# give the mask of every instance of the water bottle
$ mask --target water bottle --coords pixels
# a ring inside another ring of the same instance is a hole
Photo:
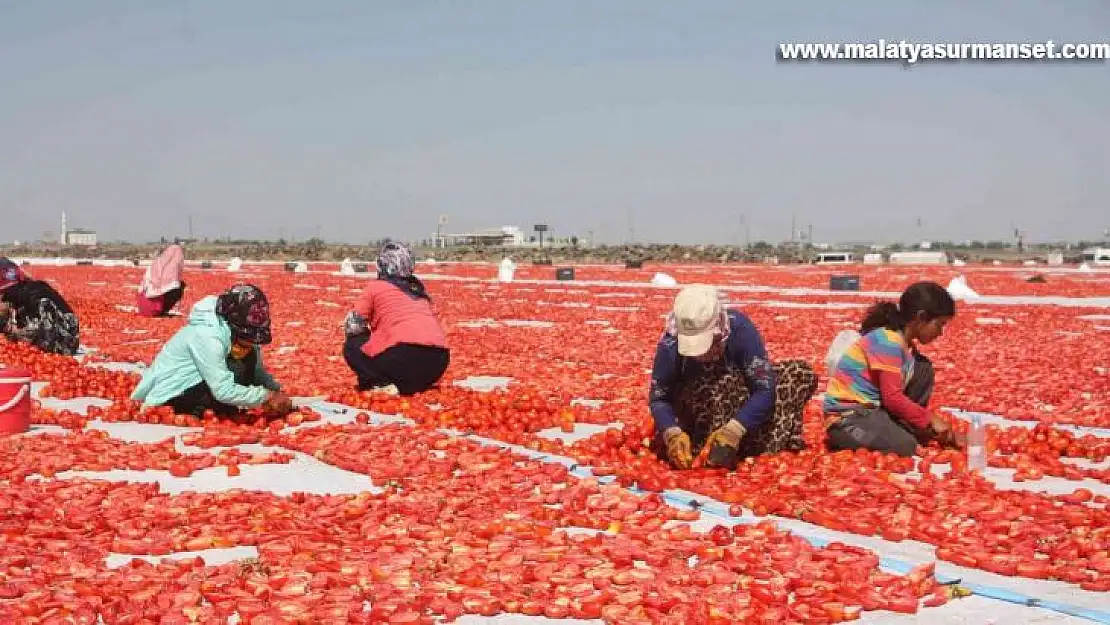
[[[984,472],[987,464],[985,444],[986,432],[980,415],[974,414],[972,416],[967,438],[967,457],[969,470]]]

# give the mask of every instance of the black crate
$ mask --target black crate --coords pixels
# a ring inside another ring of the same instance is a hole
[[[563,281],[573,281],[575,278],[575,269],[572,267],[557,268],[555,274],[556,280]]]
[[[369,265],[366,263],[353,263],[353,269],[355,273],[369,273]]]
[[[553,264],[552,260],[549,258],[539,258],[533,260],[533,265],[540,266],[549,266]]]
[[[90,260],[80,260],[75,264],[78,266],[92,266],[93,264],[94,263]]]
[[[284,265],[284,270],[288,272],[292,272],[296,270],[297,263],[293,262],[286,262]]]
[[[627,260],[625,263],[625,269],[641,269],[643,266],[643,260]]]
[[[212,269],[214,264],[210,261],[203,261],[201,264],[201,268],[204,269]]]
[[[859,275],[844,275],[830,277],[830,290],[835,291],[859,291],[861,284]]]

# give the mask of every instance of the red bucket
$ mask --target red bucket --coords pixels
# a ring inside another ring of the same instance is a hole
[[[21,433],[26,432],[30,429],[31,406],[31,387],[32,377],[29,371],[22,368],[0,365],[0,434],[9,433]]]

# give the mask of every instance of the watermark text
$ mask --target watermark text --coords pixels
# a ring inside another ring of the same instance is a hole
[[[1110,57],[1110,42],[1074,43],[1060,43],[1050,40],[1038,42],[955,43],[935,42],[891,41],[880,39],[872,42],[854,42],[822,43],[790,42],[778,44],[777,59],[782,62],[801,61],[824,62],[851,61],[884,61],[910,64],[939,61],[957,62],[1014,61],[1107,61]]]

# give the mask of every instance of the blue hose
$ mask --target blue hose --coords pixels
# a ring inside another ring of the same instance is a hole
[[[1038,598],[996,587],[963,581],[938,572],[935,579],[943,584],[956,582],[976,595],[1021,606],[1038,608],[1110,625],[1110,611],[1086,608]],[[758,521],[750,517],[732,517],[724,503],[699,495],[695,505],[688,494],[680,494],[673,491],[663,491],[660,495],[668,504],[680,508],[694,507],[703,514],[718,518],[730,524],[742,523],[751,524]],[[577,465],[572,459],[545,453],[481,436],[462,434],[466,438],[483,445],[506,448],[539,461],[560,464],[568,467],[570,474],[580,478],[594,477],[589,467]],[[881,556],[879,565],[886,570],[901,574],[909,573],[915,565],[905,561]],[[831,540],[790,529],[792,534],[798,536],[818,548],[827,546]],[[645,495],[650,493],[634,486],[626,489],[635,494]],[[611,476],[601,476],[597,479],[602,483],[610,483],[616,479]],[[451,431],[454,436],[461,432]]]
[[[1110,625],[1110,611],[1091,609],[1033,597],[1001,588],[975,583],[970,583],[938,572],[936,579],[943,584],[956,582],[976,595],[1017,605],[1038,608]],[[732,517],[724,503],[700,496],[696,504],[697,510],[703,514],[721,519],[731,524],[740,523],[750,524],[758,521],[751,517]],[[528,455],[538,460],[569,465],[571,474],[581,478],[593,477],[588,467],[579,466],[565,458],[552,456],[529,450]],[[880,557],[880,566],[889,571],[901,574],[909,573],[916,565],[902,560],[886,557]],[[691,507],[692,503],[689,494],[664,491],[660,495],[670,505],[681,508]],[[791,529],[791,533],[798,536],[818,548],[825,547],[833,541]],[[636,494],[646,495],[650,493],[634,486],[626,489]],[[501,446],[507,446],[499,441],[474,437],[479,443],[488,441]],[[611,475],[598,478],[601,483],[609,483],[615,479]]]

